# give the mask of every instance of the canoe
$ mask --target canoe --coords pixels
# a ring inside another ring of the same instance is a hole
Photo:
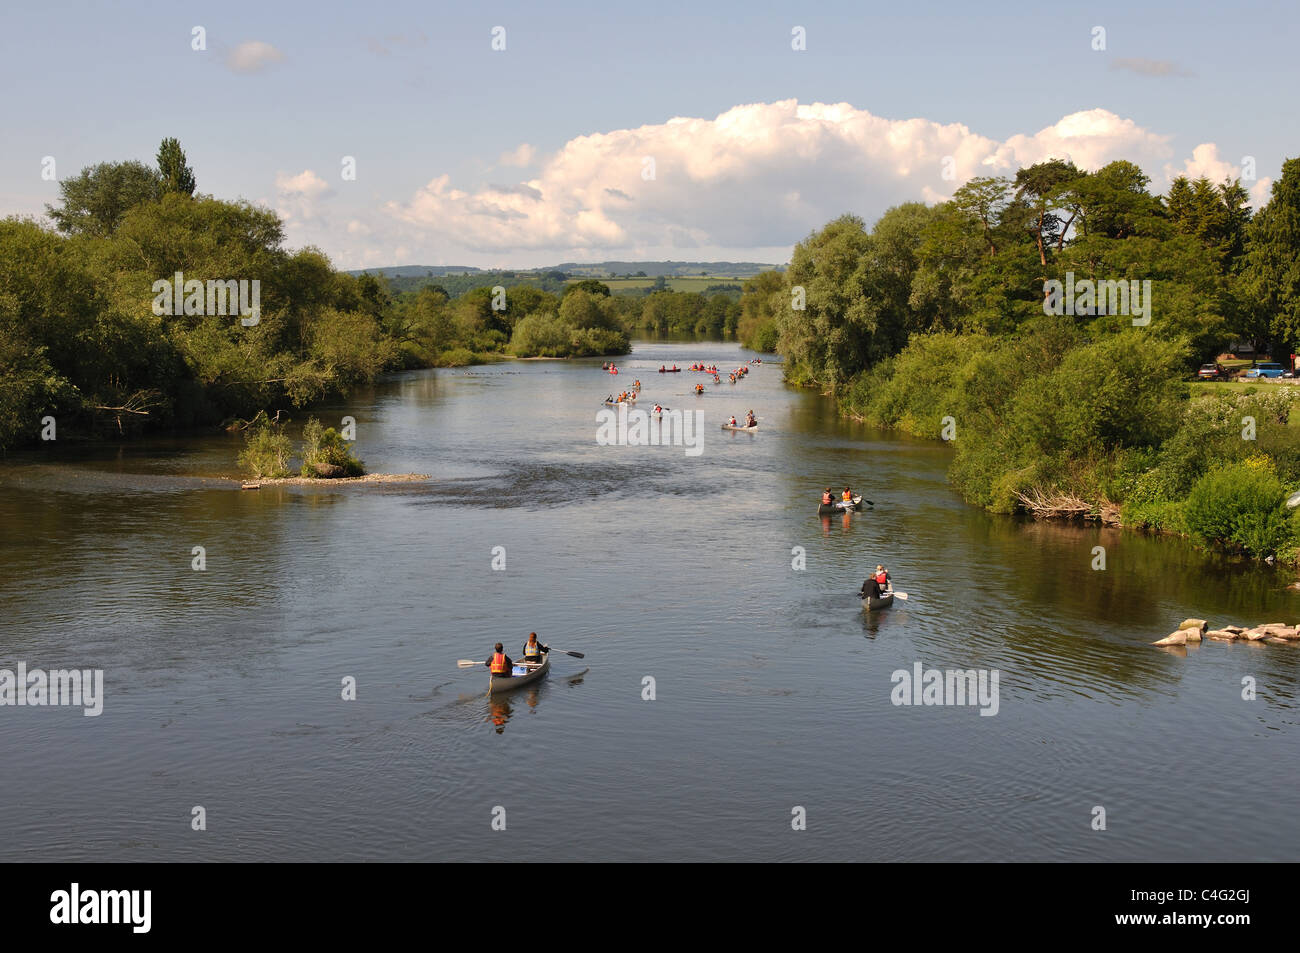
[[[894,600],[894,595],[892,591],[888,591],[879,597],[869,597],[862,600],[863,609],[869,611],[876,609],[881,609],[892,605]]]
[[[818,512],[819,516],[826,516],[833,515],[850,510],[861,510],[862,504],[862,496],[854,496],[851,504],[844,503],[843,501],[838,501],[832,504],[818,504]]]
[[[607,406],[612,406],[620,403],[635,404],[637,400],[636,396],[629,399],[621,401],[616,400],[612,401],[604,401],[603,403]]]
[[[728,424],[723,424],[721,428],[723,430],[745,432],[751,433],[756,432],[758,428],[757,424],[751,427],[739,426],[732,426]]]
[[[549,670],[550,662],[549,654],[546,654],[541,665],[526,674],[507,678],[490,675],[489,694],[499,694],[515,690],[537,682],[545,676]]]

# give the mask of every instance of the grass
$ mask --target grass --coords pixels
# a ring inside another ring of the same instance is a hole
[[[1300,381],[1296,380],[1284,380],[1262,378],[1258,379],[1223,381],[1188,381],[1191,395],[1195,396],[1200,393],[1213,392],[1224,390],[1235,392],[1244,392],[1249,388],[1260,390],[1271,387],[1277,387],[1296,386]]]

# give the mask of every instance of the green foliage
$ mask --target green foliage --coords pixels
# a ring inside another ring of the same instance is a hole
[[[252,479],[277,479],[289,476],[293,446],[282,425],[269,422],[262,417],[245,431],[245,447],[237,459],[238,464]]]
[[[164,138],[161,143],[156,158],[164,190],[188,196],[192,196],[196,188],[196,182],[192,169],[188,166],[186,156],[177,138]]]
[[[102,163],[83,169],[80,175],[60,181],[61,207],[46,206],[47,212],[61,233],[101,236],[111,235],[127,211],[136,206],[159,198],[163,191],[162,178],[156,170],[138,161]]]
[[[300,472],[303,477],[319,477],[324,475],[320,469],[324,466],[340,468],[342,476],[349,477],[361,476],[365,473],[363,462],[356,458],[345,440],[334,428],[324,428],[315,417],[311,417],[303,427],[302,465]]]
[[[1211,470],[1195,484],[1184,506],[1185,525],[1190,533],[1201,540],[1235,547],[1248,554],[1260,557],[1278,552],[1292,540],[1291,520],[1283,505],[1285,494],[1282,484],[1266,461],[1251,460]]]

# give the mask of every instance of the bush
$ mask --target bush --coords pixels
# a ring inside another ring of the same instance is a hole
[[[1183,535],[1188,534],[1183,502],[1160,502],[1126,503],[1121,510],[1121,520],[1124,526]]]
[[[460,367],[476,365],[481,363],[481,359],[475,353],[464,347],[453,347],[438,354],[433,361],[433,367]]]
[[[532,314],[523,318],[516,324],[510,347],[511,352],[519,357],[561,357],[566,355],[570,346],[570,329],[553,315],[547,314]]]
[[[1221,467],[1204,475],[1193,488],[1183,509],[1188,532],[1201,540],[1236,548],[1258,557],[1278,552],[1289,544],[1292,538],[1291,516],[1283,507],[1285,492],[1270,463],[1264,458],[1253,458],[1245,462]]]
[[[292,454],[292,444],[288,436],[284,433],[282,425],[271,423],[263,419],[245,431],[245,448],[237,458],[238,465],[253,479],[277,479],[289,476],[290,472],[289,465]]]
[[[340,434],[333,428],[325,428],[313,417],[304,425],[301,476],[306,477],[319,477],[324,475],[320,469],[325,466],[342,468],[342,476],[355,477],[365,473],[362,461],[356,458]]]

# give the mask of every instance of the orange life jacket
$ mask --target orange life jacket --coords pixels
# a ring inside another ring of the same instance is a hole
[[[830,493],[823,493],[822,498],[822,503],[828,505],[832,503],[833,499]]]
[[[491,658],[490,672],[494,675],[502,675],[509,674],[509,670],[506,660],[506,655],[503,653],[494,653]]]
[[[852,502],[852,494],[848,491],[844,491],[842,494],[842,500],[846,502]]]

